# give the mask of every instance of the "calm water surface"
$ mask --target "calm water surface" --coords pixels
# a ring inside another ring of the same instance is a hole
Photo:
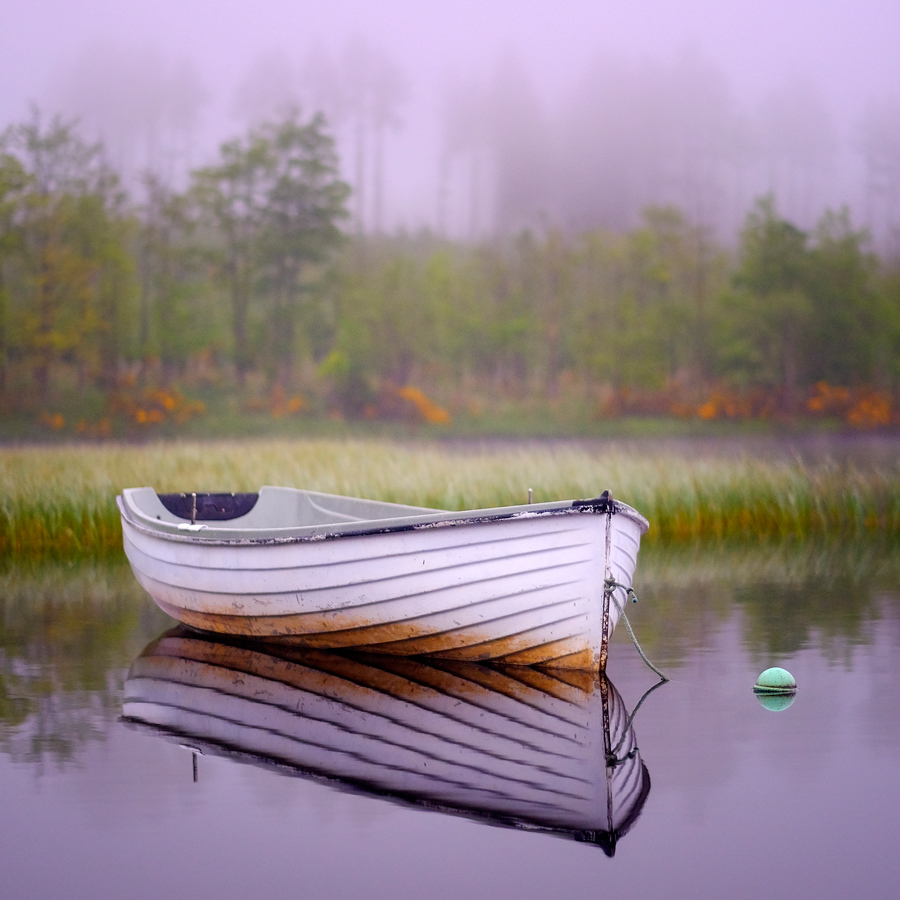
[[[787,546],[734,546],[642,551],[636,583],[642,601],[628,612],[648,655],[673,678],[647,697],[631,723],[628,714],[655,680],[620,630],[611,655],[608,684],[460,668],[293,656],[218,644],[176,631],[120,566],[19,566],[0,570],[0,889],[3,898],[316,897],[510,897],[609,896],[686,898],[895,897],[900,876],[900,555],[891,545],[831,543]],[[750,690],[759,672],[772,664],[788,667],[801,686],[792,706],[778,713],[763,709]]]

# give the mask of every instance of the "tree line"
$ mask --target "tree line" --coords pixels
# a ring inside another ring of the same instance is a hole
[[[870,424],[890,424],[900,368],[900,273],[869,250],[865,232],[854,227],[846,211],[827,211],[809,234],[782,218],[771,195],[754,204],[734,247],[723,246],[674,207],[649,207],[637,229],[568,233],[551,228],[462,245],[423,233],[350,237],[343,231],[351,188],[340,179],[335,145],[323,117],[292,114],[254,127],[221,147],[214,161],[193,171],[182,190],[149,173],[129,192],[105,159],[102,146],[85,143],[74,123],[36,113],[6,130],[0,146],[0,410],[45,412],[64,397],[94,396],[102,404],[136,386],[178,387],[202,356],[227,390],[280,392],[310,398],[303,406],[349,417],[390,415],[405,398],[426,418],[442,419],[426,394],[457,410],[472,402],[586,399],[597,415],[632,412],[741,417],[841,411],[876,402]]]

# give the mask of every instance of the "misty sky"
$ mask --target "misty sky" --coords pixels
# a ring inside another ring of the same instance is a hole
[[[509,130],[539,154],[539,133],[577,135],[566,123],[593,102],[589,73],[605,65],[608,95],[619,78],[628,83],[632,104],[645,104],[654,91],[635,88],[646,69],[662,85],[686,55],[696,61],[692,72],[707,72],[722,99],[715,101],[753,116],[762,108],[773,122],[780,116],[798,133],[807,127],[794,110],[813,109],[808,128],[821,131],[820,148],[831,142],[836,148],[796,156],[795,170],[822,155],[818,179],[803,183],[796,170],[785,178],[800,216],[825,202],[858,202],[853,155],[858,150],[860,125],[868,109],[900,96],[900,4],[897,0],[489,0],[253,0],[153,0],[1,0],[0,5],[0,126],[25,117],[29,103],[81,113],[79,91],[98,95],[133,81],[140,95],[140,71],[152,72],[173,94],[165,110],[166,127],[183,140],[192,165],[207,161],[217,142],[245,129],[253,105],[280,81],[297,77],[314,53],[339,59],[352,40],[361,40],[389,58],[403,78],[394,125],[384,132],[383,218],[388,226],[433,224],[444,213],[458,232],[490,226],[490,214],[475,207],[479,173],[464,175],[445,165],[443,188],[439,188],[442,146],[446,149],[448,94],[471,93],[501,81],[500,69],[516,70],[521,97],[531,91],[531,130]],[[585,164],[558,151],[536,204],[577,224],[588,214],[568,207],[557,197],[579,192],[558,173]],[[134,117],[153,106],[145,91],[130,107]],[[342,145],[347,177],[353,179],[352,147]],[[781,90],[796,100],[778,107]],[[530,170],[523,161],[520,181],[528,182]],[[762,175],[748,177],[754,190]],[[635,168],[635,185],[645,176]]]

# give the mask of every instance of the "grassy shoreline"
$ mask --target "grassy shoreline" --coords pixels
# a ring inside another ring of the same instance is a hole
[[[158,490],[255,490],[262,484],[279,484],[447,509],[479,508],[524,502],[529,487],[537,500],[595,496],[606,488],[651,519],[650,543],[752,536],[803,537],[819,534],[900,534],[900,460],[895,452],[870,454],[822,449],[804,457],[781,445],[704,442],[588,443],[578,442],[441,443],[366,439],[282,439],[198,442],[163,442],[138,446],[121,444],[0,447],[0,556],[100,556],[121,552],[121,534],[114,496],[125,486],[151,485]]]

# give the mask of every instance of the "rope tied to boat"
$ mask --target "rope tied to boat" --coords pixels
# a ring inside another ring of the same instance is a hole
[[[618,757],[618,753],[627,737],[630,732],[633,722],[639,710],[649,695],[668,681],[664,678],[646,690],[630,714],[622,731],[622,735],[616,745],[606,756],[606,764],[608,768],[614,768],[628,760],[635,758],[639,752],[636,744],[624,757]]]
[[[624,737],[616,747],[606,758],[606,766],[609,768],[614,768],[634,759],[637,755],[638,749],[635,745],[628,753],[621,757],[617,757],[616,753],[624,739]]]
[[[664,683],[671,680],[651,662],[642,649],[634,633],[623,607],[615,595],[615,589],[622,588],[626,593],[626,597],[631,597],[633,604],[639,600],[632,587],[624,585],[610,577],[604,580],[605,589],[615,604],[625,624],[630,637],[640,656],[647,666],[659,676]]]
[[[626,598],[630,597],[633,604],[638,602],[638,598],[632,587],[620,583],[611,578],[607,578],[605,581],[605,585],[606,589],[612,591],[618,588],[624,589],[626,593]]]

